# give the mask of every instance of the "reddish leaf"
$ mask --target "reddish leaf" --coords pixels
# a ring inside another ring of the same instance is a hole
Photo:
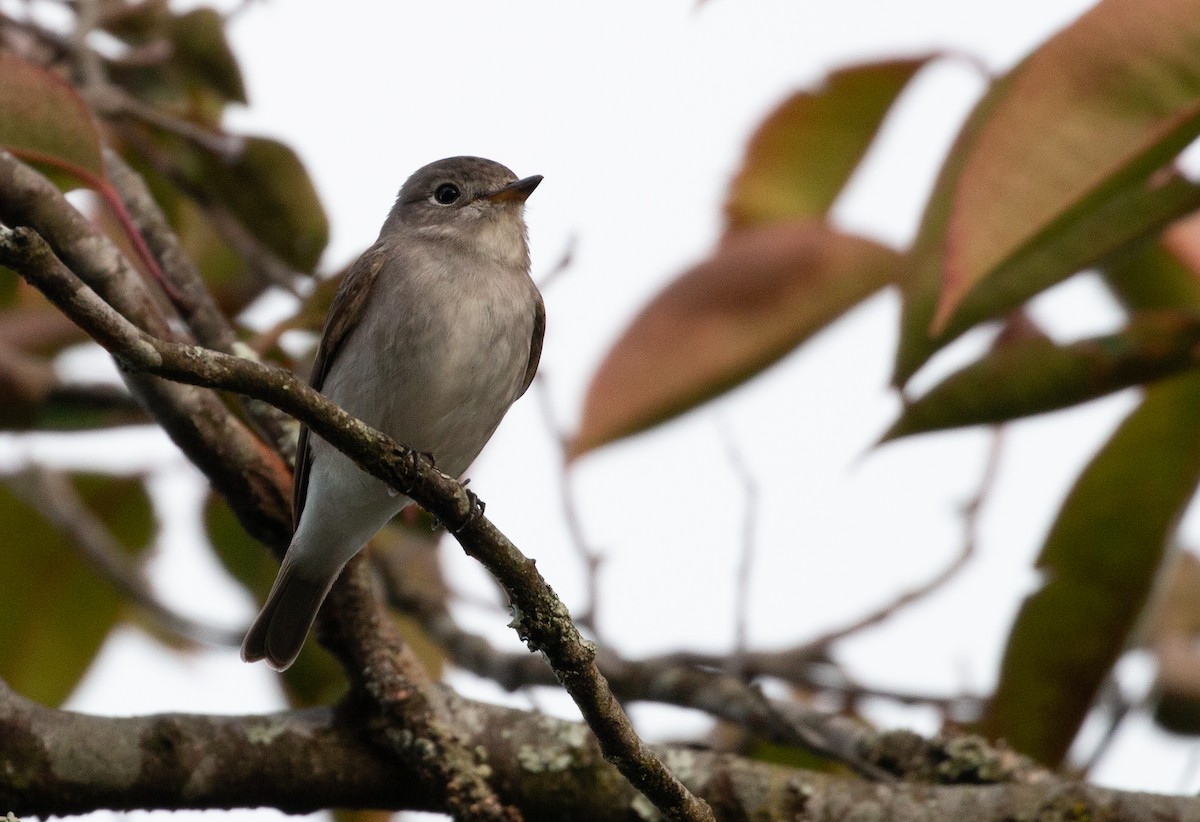
[[[98,189],[105,174],[98,134],[88,106],[69,84],[57,75],[8,53],[0,53],[0,145],[21,158],[66,172],[77,180]]]
[[[1105,0],[1035,52],[1012,72],[1006,87],[974,141],[958,181],[945,240],[944,286],[934,322],[936,332],[943,329],[970,290],[978,288],[998,295],[971,311],[975,320],[995,314],[995,305],[1029,297],[1054,281],[1023,269],[1005,269],[1005,262],[1048,243],[1086,213],[1093,212],[1131,188],[1142,187],[1150,175],[1170,162],[1200,131],[1200,16],[1193,0]],[[1057,273],[1059,279],[1072,273],[1078,265],[1064,265]]]
[[[573,456],[662,422],[724,392],[769,366],[857,303],[890,281],[900,261],[898,253],[871,241],[839,233],[816,221],[798,220],[728,234],[712,258],[685,273],[665,289],[640,314],[613,347],[594,376],[585,401],[582,422],[571,449]]]
[[[734,229],[795,217],[820,217],[828,210],[867,150],[887,112],[914,75],[931,60],[931,55],[848,67],[830,74],[820,89],[794,93],[766,118],[749,141],[741,169],[731,185],[725,209],[729,226]]]

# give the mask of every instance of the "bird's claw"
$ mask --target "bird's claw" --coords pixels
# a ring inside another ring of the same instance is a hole
[[[465,487],[466,483],[464,483],[464,490],[468,498],[470,507],[467,516],[457,527],[453,529],[452,533],[458,534],[475,520],[475,519],[484,515],[486,507],[486,503],[482,500],[472,491]]]

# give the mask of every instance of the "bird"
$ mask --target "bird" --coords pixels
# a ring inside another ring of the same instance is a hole
[[[436,161],[415,171],[403,184],[375,243],[352,264],[337,289],[318,345],[310,379],[311,385],[346,411],[413,450],[431,455],[440,471],[459,478],[479,454],[512,404],[527,391],[539,364],[546,321],[543,300],[532,278],[524,204],[543,178],[539,175],[520,178],[498,162],[464,155]],[[325,597],[346,563],[390,520],[413,501],[372,477],[302,424],[298,439],[293,495],[293,535],[272,589],[244,639],[240,655],[247,662],[262,660],[280,672],[295,661]]]

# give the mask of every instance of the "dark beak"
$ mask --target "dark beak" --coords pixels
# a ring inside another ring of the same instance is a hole
[[[482,198],[493,202],[504,202],[511,201],[524,202],[537,187],[543,179],[543,175],[535,175],[518,180],[492,192],[482,195]]]

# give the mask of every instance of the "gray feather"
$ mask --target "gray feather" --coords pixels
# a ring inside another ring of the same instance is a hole
[[[314,366],[312,381],[331,400],[408,447],[433,454],[440,470],[460,476],[478,455],[513,402],[527,389],[539,361],[545,319],[541,298],[529,275],[529,255],[521,204],[540,178],[520,181],[504,166],[477,158],[452,158],[420,169],[404,185],[376,243],[352,266],[335,297]],[[326,593],[347,561],[410,500],[396,495],[318,437],[303,429],[298,449],[294,510],[295,532],[273,591],[246,639],[242,655],[248,660],[264,658],[274,667],[287,668],[299,650]],[[449,181],[462,193],[461,202],[441,205],[432,194]]]

